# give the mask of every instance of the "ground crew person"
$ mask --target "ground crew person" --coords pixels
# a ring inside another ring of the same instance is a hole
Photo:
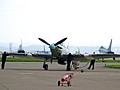
[[[65,70],[70,71],[71,71],[71,64],[73,57],[73,56],[70,52],[67,56],[67,69]]]
[[[92,66],[92,70],[94,70],[95,59],[93,59],[93,61],[92,59],[88,68],[89,70]]]
[[[94,59],[92,60],[91,61],[89,67],[86,69],[90,69],[92,66],[92,70],[94,70],[95,59]],[[92,53],[95,54],[95,52]]]
[[[9,56],[9,53],[8,55],[5,51],[2,55],[2,60],[1,69],[4,69],[5,64],[7,56]]]

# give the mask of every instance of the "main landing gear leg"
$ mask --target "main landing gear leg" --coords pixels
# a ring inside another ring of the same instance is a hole
[[[44,70],[48,70],[48,64],[46,64],[47,59],[45,59],[43,65]]]

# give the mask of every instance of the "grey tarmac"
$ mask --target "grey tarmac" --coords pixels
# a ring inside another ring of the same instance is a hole
[[[42,68],[42,64],[44,63],[38,62],[7,62],[4,70],[1,69],[0,72],[0,90],[64,90],[62,89],[67,90],[120,90],[120,69],[116,69],[104,68],[105,63],[96,63],[95,68],[95,70],[88,70],[87,67],[81,68],[79,70],[75,71],[76,70],[69,71],[65,71],[66,67],[67,66],[58,65],[57,63],[53,62],[53,64],[48,63],[49,65],[49,69],[50,70],[46,71]],[[79,72],[79,74],[72,79],[71,82],[72,86],[68,87],[67,85],[62,86],[58,86],[57,83],[60,78],[66,73],[68,73],[69,72],[74,72],[72,73]],[[81,73],[80,71],[82,69],[86,72]],[[85,63],[81,63],[81,65],[85,66]],[[112,63],[108,63],[106,64],[110,64]],[[120,64],[120,63],[116,63],[119,64]]]

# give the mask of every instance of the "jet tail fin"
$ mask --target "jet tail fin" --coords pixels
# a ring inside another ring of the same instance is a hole
[[[112,43],[112,39],[111,38],[110,44],[108,48],[108,52],[111,52]]]

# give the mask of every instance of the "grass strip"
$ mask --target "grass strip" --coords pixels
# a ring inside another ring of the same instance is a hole
[[[120,65],[106,65],[105,67],[109,68],[120,69]]]

